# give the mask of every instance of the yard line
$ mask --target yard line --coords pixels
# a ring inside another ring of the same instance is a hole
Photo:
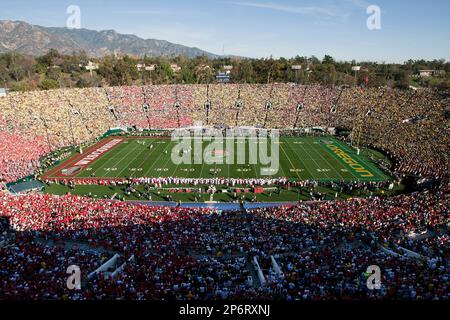
[[[120,168],[119,164],[126,158],[136,150],[140,145],[139,144],[136,146],[129,152],[117,162],[114,165],[114,167]],[[128,167],[126,166],[124,166],[124,167],[119,173],[114,176],[116,177],[120,177],[121,173]]]
[[[253,166],[254,170],[255,170],[256,178],[259,178],[259,175],[257,171],[256,164],[251,165]],[[259,142],[257,139],[257,143],[258,143],[257,145],[259,151]],[[250,156],[250,150],[249,151],[249,158]],[[250,145],[249,144],[249,149],[250,149]],[[259,160],[255,161],[258,162],[258,161]],[[258,152],[257,155],[258,157]]]
[[[358,156],[358,161],[362,162],[362,164],[366,165],[366,168],[371,170],[370,172],[374,175],[374,179],[377,175],[378,177],[377,181],[378,180],[379,181],[386,180],[382,178],[385,173],[381,172],[383,175],[380,175],[379,170],[372,162],[366,162],[363,156]],[[344,143],[338,140],[336,140],[337,144],[343,148],[346,152],[355,154],[353,153],[355,152],[351,150],[351,148]]]
[[[288,142],[287,145],[293,152],[294,152],[297,157],[299,161],[300,162],[304,165],[305,169],[309,175],[310,175],[312,180],[315,180],[314,175],[315,174],[311,174],[311,173],[308,169],[308,167],[303,161],[308,159],[303,159],[296,151],[293,147],[292,148]],[[309,155],[303,147],[302,144],[299,144],[305,153]],[[288,159],[291,163],[292,164],[289,157],[288,158]],[[295,167],[294,168],[295,170]],[[298,173],[297,174],[298,176]]]
[[[319,155],[320,158],[321,156],[321,159],[316,159],[319,160],[325,160],[326,163],[330,166],[330,170],[333,169],[336,171],[336,170],[333,165],[332,165],[325,159],[323,159],[323,158],[319,152],[317,150],[316,146],[314,146],[314,142],[311,146],[313,147],[310,149],[314,150],[312,151]],[[327,176],[327,180],[335,180],[334,178],[330,177],[326,170],[325,172],[324,170],[325,175]],[[318,167],[319,165],[315,158],[314,158],[309,154],[308,154],[310,157],[314,162]],[[319,143],[315,138],[315,143],[316,141],[318,145]],[[338,175],[342,178],[342,177],[338,171]]]
[[[101,159],[109,152],[107,152],[104,154],[99,158],[95,161],[93,162],[83,170],[76,175],[76,177],[82,177],[79,175],[82,175],[86,173],[88,168],[92,168],[93,169],[98,166],[100,167],[93,171],[93,175],[94,174],[101,168]],[[119,150],[118,153],[119,154],[125,150],[127,148],[122,146],[122,144],[119,144],[118,148],[120,148],[120,152]],[[106,163],[110,160],[109,156],[105,162]],[[109,151],[117,151],[117,148],[115,149]],[[123,147],[121,148],[119,147]]]
[[[176,167],[175,167],[173,172],[172,172],[171,176],[175,176],[175,174],[181,164],[180,162],[177,166],[176,164]],[[187,176],[186,174],[185,176]]]
[[[177,165],[171,175],[173,178],[175,173],[178,169],[178,168],[181,164],[181,163]],[[163,166],[163,168],[166,167],[166,166],[169,161],[170,158],[171,160],[171,156],[168,156]],[[170,146],[170,141],[169,144]]]
[[[141,162],[137,168],[138,168],[142,167],[144,163],[145,163],[151,154],[153,154],[153,152],[158,148],[154,147],[156,148],[152,148],[150,152],[150,153],[147,154],[144,158],[143,162]],[[150,145],[152,142],[151,140]],[[136,158],[138,158],[137,156]]]
[[[281,159],[279,159],[279,166],[281,170],[283,173],[283,177],[288,177],[289,179],[289,173],[286,173],[282,164],[281,163]],[[285,144],[288,144],[286,140],[284,140],[282,141],[287,143]],[[283,145],[280,142],[279,146]],[[279,177],[281,176],[279,175],[278,175]]]
[[[93,172],[93,176],[98,177],[97,172],[102,169],[103,169],[108,166],[106,165],[116,158],[112,157],[108,157],[108,152],[104,154],[99,160],[104,157],[107,159],[103,164],[100,164],[98,168]],[[127,151],[128,150],[129,144],[126,144],[124,148],[117,153],[117,155],[121,154]],[[124,145],[124,142],[128,140],[124,140],[121,145]]]
[[[282,150],[286,156],[287,159],[290,163],[292,167],[292,169],[296,170],[295,169],[296,169],[291,160],[290,159],[290,158],[285,151],[282,145],[280,145],[280,146]],[[295,171],[295,172],[300,180],[302,180],[302,179],[298,173],[297,171]]]
[[[332,167],[330,168],[332,168],[337,172],[341,179],[341,180],[345,181],[346,179],[340,174],[339,170],[332,165],[328,160],[327,158],[323,157],[321,153],[316,150],[316,148],[314,148],[314,152],[316,153]],[[356,178],[354,175],[350,170],[349,172]],[[343,167],[340,163],[338,164]],[[323,148],[322,144],[321,147]],[[357,180],[359,180],[358,178]]]
[[[321,155],[321,153],[315,150],[313,151],[320,155],[322,159],[326,161],[331,167],[338,174],[342,181],[344,181],[346,180],[341,174],[339,171],[341,169],[336,168],[336,166],[333,166],[327,158]],[[356,178],[353,173],[349,170],[348,172],[349,172]],[[338,162],[336,163],[339,163],[339,166],[343,166]]]
[[[304,148],[303,145],[300,145],[300,146],[305,153],[306,154],[307,154],[309,158],[308,159],[313,161],[316,165],[318,169],[321,169],[319,164],[317,163],[316,159],[313,158],[307,150],[307,149]],[[330,178],[326,171],[324,171],[325,175],[327,176],[327,180],[330,180]],[[310,149],[314,149],[314,151],[316,147],[313,145],[312,144]],[[312,176],[314,181],[315,180],[317,179],[314,179],[314,173]],[[294,151],[298,156],[298,154],[294,149]],[[309,141],[308,144],[310,144]],[[308,170],[307,170],[308,172],[310,171]],[[324,178],[319,178],[322,179]],[[323,167],[322,169],[324,169]],[[333,180],[332,178],[331,180]],[[309,151],[309,148],[308,149]]]
[[[217,168],[217,165],[215,161],[214,163],[214,179],[216,176],[215,172]],[[211,172],[211,171],[210,170],[210,172]]]
[[[241,170],[240,172],[241,178],[245,178],[243,176],[243,171],[242,165],[241,165],[237,163],[238,157],[237,151],[238,149],[238,141],[241,141],[239,140],[233,142],[235,149],[236,152],[235,152],[234,156],[235,158],[233,162],[233,166],[235,169],[235,171],[239,169]],[[236,178],[238,178],[237,176]],[[235,166],[237,167],[234,167]]]
[[[204,158],[203,160],[204,156],[203,154],[204,148],[204,141],[202,141],[202,164],[200,172],[198,177],[196,178],[202,178],[202,174],[204,166]]]
[[[350,170],[347,171],[353,176],[354,180],[359,181],[361,180]],[[335,141],[337,140],[333,139],[334,142],[337,142]],[[323,145],[322,147],[324,148]]]
[[[227,178],[230,178],[230,164],[227,162],[228,154],[226,158],[225,156],[225,161],[227,168]],[[233,158],[235,154],[234,153],[234,144],[233,147]],[[234,163],[234,158],[232,162]]]
[[[144,175],[144,176],[149,177],[148,174],[157,162],[158,162],[159,158],[163,155],[166,150],[170,145],[170,143],[168,142],[163,151],[164,152],[161,152],[157,159],[156,159],[150,167],[151,168],[147,169]],[[156,175],[151,176],[153,177]]]

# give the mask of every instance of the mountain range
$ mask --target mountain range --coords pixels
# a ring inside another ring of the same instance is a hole
[[[111,54],[142,56],[146,55],[152,57],[159,56],[172,57],[180,55],[190,58],[205,55],[210,58],[216,58],[220,56],[197,48],[176,44],[164,40],[150,39],[144,39],[135,35],[125,34],[120,34],[113,30],[107,30],[99,31],[84,29],[71,29],[59,27],[45,27],[31,24],[21,21],[0,20],[0,53],[14,51],[25,54],[35,56],[43,55],[51,49],[57,49],[60,53],[67,54],[84,51],[88,56],[95,57],[99,57]]]

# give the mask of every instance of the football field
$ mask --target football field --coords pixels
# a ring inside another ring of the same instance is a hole
[[[368,159],[355,151],[344,143],[331,137],[280,137],[278,143],[278,161],[267,163],[254,162],[250,160],[253,153],[250,149],[248,141],[233,141],[227,145],[225,141],[222,148],[207,149],[212,143],[207,141],[200,142],[202,156],[208,153],[215,158],[215,163],[209,163],[204,160],[196,164],[193,157],[197,149],[194,142],[187,148],[179,148],[179,143],[168,138],[125,137],[118,136],[105,138],[95,145],[74,156],[46,174],[44,178],[63,179],[98,178],[161,177],[211,178],[215,177],[234,178],[260,178],[285,177],[295,180],[342,181],[382,181],[391,179]],[[190,160],[179,163],[173,161],[172,152],[181,158]],[[238,145],[243,143],[241,153],[241,160],[238,159]],[[273,155],[268,146],[268,160]],[[242,149],[246,153],[242,162]]]

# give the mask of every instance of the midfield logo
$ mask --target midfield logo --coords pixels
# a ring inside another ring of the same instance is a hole
[[[228,129],[224,130],[214,129],[205,129],[200,127],[192,129],[183,129],[175,130],[172,134],[172,141],[178,142],[173,148],[171,154],[171,160],[175,165],[186,164],[184,165],[201,164],[213,165],[216,164],[224,164],[231,165],[235,164],[248,165],[257,165],[260,170],[260,175],[269,176],[277,174],[279,169],[279,134],[278,130],[273,130],[246,128]]]

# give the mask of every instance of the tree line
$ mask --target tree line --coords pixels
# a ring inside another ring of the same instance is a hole
[[[171,58],[163,57],[140,57],[107,55],[101,58],[90,58],[84,52],[65,55],[53,49],[41,57],[33,57],[13,52],[0,54],[0,85],[12,91],[44,90],[62,88],[157,84],[203,84],[216,82],[216,72],[224,71],[224,66],[232,66],[230,73],[232,83],[279,83],[320,84],[328,86],[337,86],[341,85],[378,87],[383,86],[406,88],[410,86],[428,87],[447,91],[450,87],[450,63],[443,59],[430,61],[420,60],[408,60],[402,64],[347,61],[336,61],[331,55],[326,55],[322,58],[298,56],[289,59],[272,57],[260,59],[226,57],[213,59],[203,56],[189,59],[181,56]],[[425,69],[441,71],[430,77],[418,77],[418,71]],[[137,69],[137,64],[154,65],[154,70]],[[89,62],[97,63],[98,69],[90,71],[85,68]],[[171,66],[177,64],[181,69],[175,72]],[[360,70],[356,71],[351,68],[360,65]],[[299,66],[295,71],[291,66]]]

